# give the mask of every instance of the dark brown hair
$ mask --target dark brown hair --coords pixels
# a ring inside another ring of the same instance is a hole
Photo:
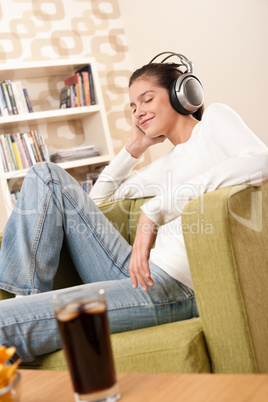
[[[140,78],[145,79],[153,79],[157,86],[166,88],[168,92],[170,88],[173,81],[177,79],[183,72],[179,70],[177,65],[175,66],[171,64],[165,63],[150,63],[134,71],[129,80],[129,88],[133,83],[134,81]],[[196,119],[200,121],[202,117],[204,110],[204,105],[202,105],[193,115]]]

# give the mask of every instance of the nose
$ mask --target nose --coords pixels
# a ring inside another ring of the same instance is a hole
[[[135,113],[134,113],[136,118],[139,118],[145,115],[146,113],[146,112],[142,106],[143,105],[137,105],[136,108]]]

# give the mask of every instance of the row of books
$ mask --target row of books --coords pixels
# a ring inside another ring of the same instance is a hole
[[[36,130],[26,133],[8,134],[4,134],[0,135],[0,154],[4,171],[7,172],[19,170],[27,169],[34,165],[35,163],[45,161],[50,161],[50,159],[47,146],[46,146],[42,137]]]
[[[61,90],[60,97],[60,108],[70,108],[82,106],[89,106],[95,104],[95,98],[94,85],[92,73],[90,64],[76,71],[74,75],[64,80],[65,87]]]
[[[89,145],[89,146],[78,147],[74,147],[69,149],[60,150],[50,156],[52,162],[57,163],[66,162],[80,159],[84,159],[100,155],[100,150],[93,145]]]
[[[0,116],[4,116],[21,114],[34,112],[31,103],[27,89],[22,87],[22,82],[18,81],[5,80],[0,83]]]

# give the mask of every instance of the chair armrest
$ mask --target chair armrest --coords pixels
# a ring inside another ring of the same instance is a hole
[[[196,298],[205,336],[212,362],[213,371],[238,373],[247,372],[268,372],[268,348],[267,344],[268,322],[267,308],[268,304],[267,290],[268,286],[268,253],[267,249],[268,227],[268,185],[256,188],[243,186],[225,188],[209,193],[197,198],[186,205],[182,218],[182,226],[184,230],[184,236]]]

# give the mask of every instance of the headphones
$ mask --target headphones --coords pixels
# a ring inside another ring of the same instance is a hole
[[[174,56],[180,59],[180,64],[172,63],[168,63],[177,68],[181,66],[186,66],[186,72],[182,72],[179,70],[181,74],[177,79],[172,82],[169,91],[169,96],[172,107],[179,113],[184,115],[188,115],[193,113],[197,111],[202,105],[204,101],[204,93],[202,85],[200,81],[193,73],[193,63],[181,54],[176,53],[172,52],[162,52],[153,58],[149,63],[150,64],[154,62],[159,56],[166,55],[159,63],[164,63],[170,58]]]

